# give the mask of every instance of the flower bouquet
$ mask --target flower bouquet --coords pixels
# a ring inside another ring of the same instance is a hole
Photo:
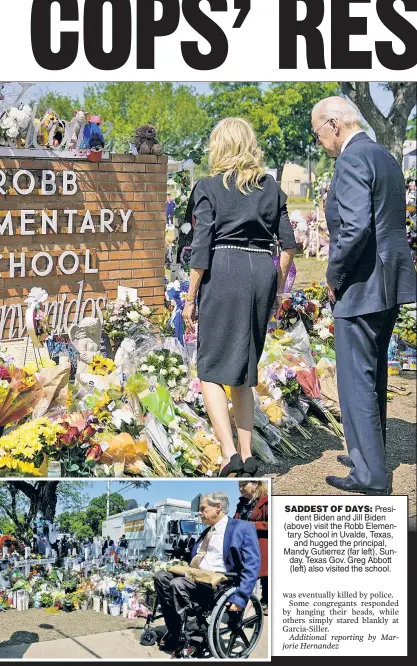
[[[166,348],[162,348],[151,352],[143,358],[140,368],[141,373],[151,378],[156,382],[165,383],[170,388],[174,389],[179,384],[186,386],[188,382],[187,376],[188,370],[181,355]]]
[[[56,445],[60,434],[65,432],[61,425],[52,423],[46,416],[32,421],[28,421],[1,438],[1,448],[13,458],[25,462],[33,463],[36,467],[40,467],[45,457]]]
[[[34,375],[30,375],[24,370],[19,369],[12,366],[8,367],[3,365],[0,368],[0,428],[19,421],[30,413],[41,398],[42,394],[42,383]]]
[[[279,325],[282,329],[287,330],[296,324],[300,318],[309,332],[313,325],[313,316],[316,310],[316,305],[310,301],[302,290],[299,290],[289,297],[284,299],[278,314]]]
[[[115,352],[126,337],[133,337],[138,339],[147,338],[152,332],[153,328],[150,319],[154,316],[153,311],[140,300],[132,301],[127,296],[125,300],[108,301],[105,312],[103,330],[108,336]],[[134,331],[134,336],[130,335]]]

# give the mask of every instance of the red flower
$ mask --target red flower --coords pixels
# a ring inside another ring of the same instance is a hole
[[[282,302],[282,309],[286,311],[290,310],[292,306],[291,303],[292,302],[288,299]]]
[[[309,301],[306,306],[305,309],[307,313],[314,313],[316,309],[316,305],[310,301]]]
[[[88,461],[95,461],[95,462],[99,460],[103,452],[99,444],[94,444],[89,450],[88,448],[86,459]]]
[[[333,325],[329,325],[328,329],[330,332],[330,333],[334,334],[334,327]]]
[[[2,366],[0,368],[0,380],[4,380],[11,381],[11,379],[12,379],[9,371],[6,367]]]
[[[83,439],[85,442],[88,438],[89,439],[95,435],[95,430],[90,426],[92,425],[87,425],[89,426],[86,426],[83,432]]]

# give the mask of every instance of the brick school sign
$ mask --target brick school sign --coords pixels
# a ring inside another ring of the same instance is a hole
[[[31,159],[0,158],[0,338],[12,339],[25,336],[25,298],[32,287],[42,287],[49,293],[48,312],[52,328],[58,333],[67,331],[69,326],[85,316],[96,316],[101,319],[106,300],[116,298],[118,284],[135,288],[148,306],[160,307],[164,300],[164,253],[167,156],[112,155],[108,161],[93,163],[86,160]]]

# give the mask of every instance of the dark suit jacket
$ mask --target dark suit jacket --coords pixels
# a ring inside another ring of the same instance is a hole
[[[333,310],[334,317],[350,317],[387,310],[398,304],[414,302],[416,298],[416,275],[406,234],[406,218],[405,185],[402,171],[393,156],[385,149],[369,138],[364,131],[352,138],[336,162],[336,168],[326,202],[326,216],[330,237],[329,263],[327,273],[327,281],[336,287],[336,303]]]
[[[223,552],[223,556],[227,572],[237,573],[239,576],[236,593],[232,595],[229,601],[245,607],[252,593],[258,578],[261,564],[259,544],[255,527],[251,522],[229,518],[224,537]],[[191,555],[193,558],[197,553],[197,548],[203,539],[209,528],[207,528],[196,542],[192,550]]]

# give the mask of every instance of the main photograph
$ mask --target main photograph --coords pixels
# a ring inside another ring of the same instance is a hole
[[[203,657],[267,660],[270,653],[268,634],[268,509],[269,485],[266,481],[217,480],[123,481],[3,481],[0,487],[0,660],[33,659],[155,659]]]
[[[0,129],[1,320],[0,466],[5,475],[142,477],[221,476],[273,476],[274,493],[299,494],[354,493],[367,494],[407,493],[415,504],[415,385],[416,351],[415,269],[416,245],[416,84],[412,83],[104,83],[3,84]]]

